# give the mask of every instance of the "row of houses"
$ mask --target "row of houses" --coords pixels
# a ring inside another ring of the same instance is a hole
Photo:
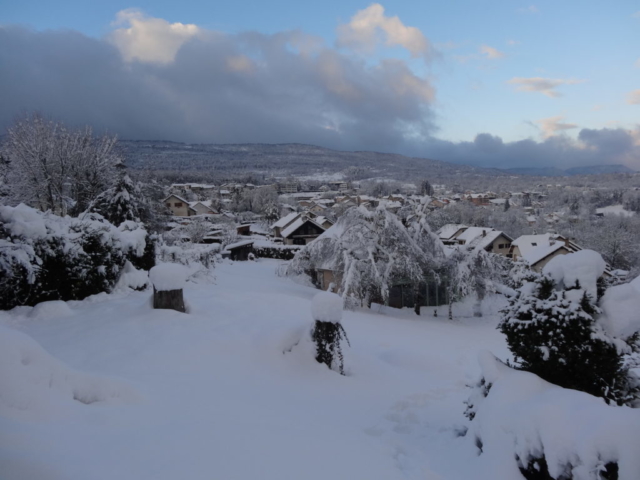
[[[488,252],[503,255],[514,260],[523,259],[535,272],[541,272],[547,263],[557,256],[577,252],[583,248],[571,240],[561,235],[549,233],[533,235],[523,235],[514,240],[505,233],[491,228],[479,227],[472,227],[456,224],[447,224],[436,233],[445,246],[466,245],[474,249],[483,249]],[[611,270],[607,269],[607,275]]]

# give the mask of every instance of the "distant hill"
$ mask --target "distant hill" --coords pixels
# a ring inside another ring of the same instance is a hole
[[[339,151],[321,147],[301,144],[187,144],[164,141],[120,141],[128,155],[128,163],[132,168],[195,173],[204,172],[225,177],[247,173],[284,177],[289,176],[325,176],[340,173],[350,168],[350,175],[356,178],[384,177],[411,180],[427,178],[434,183],[446,180],[450,181],[462,175],[467,176],[493,177],[508,175],[503,171],[456,164],[431,159],[410,157],[395,154],[361,151]]]
[[[608,174],[619,173],[637,173],[637,172],[623,165],[617,164],[611,165],[598,165],[579,167],[575,167],[564,170],[552,167],[532,168],[521,168],[503,169],[503,171],[519,175],[542,176],[563,176],[586,175]]]

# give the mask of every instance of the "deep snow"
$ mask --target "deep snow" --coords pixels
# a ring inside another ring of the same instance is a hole
[[[501,359],[509,358],[504,337],[496,330],[499,301],[490,297],[485,308],[494,314],[474,319],[470,303],[453,307],[460,316],[453,323],[446,320],[446,307],[441,307],[435,319],[432,306],[418,318],[411,309],[397,310],[378,307],[368,311],[344,311],[342,322],[352,344],[345,352],[346,377],[317,364],[306,349],[291,347],[301,331],[312,328],[311,301],[317,290],[274,275],[279,262],[262,260],[255,262],[221,263],[216,269],[216,284],[187,284],[184,292],[191,314],[150,309],[150,291],[98,295],[87,300],[44,308],[35,316],[27,306],[0,313],[0,325],[24,332],[70,370],[98,382],[102,379],[127,393],[123,401],[67,402],[65,409],[54,408],[53,392],[41,391],[38,416],[6,407],[0,411],[0,471],[2,480],[169,479],[461,479],[496,480],[496,466],[485,456],[478,456],[472,437],[459,435],[470,424],[463,414],[470,384],[479,376],[478,351],[489,350]],[[507,465],[502,473],[512,475],[513,465]]]

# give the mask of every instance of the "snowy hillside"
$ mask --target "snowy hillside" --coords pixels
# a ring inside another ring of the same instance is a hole
[[[0,387],[0,463],[3,480],[32,479],[328,479],[476,479],[519,478],[514,458],[501,451],[480,455],[475,440],[464,432],[486,430],[490,408],[500,410],[500,396],[478,414],[483,421],[476,426],[463,416],[469,388],[479,377],[478,353],[487,349],[503,360],[509,356],[503,335],[496,330],[497,311],[505,302],[492,296],[485,301],[485,318],[472,318],[470,305],[456,305],[457,321],[447,321],[444,306],[436,319],[431,308],[419,318],[410,310],[345,311],[341,321],[352,345],[345,350],[346,377],[318,364],[304,347],[295,343],[312,327],[311,300],[318,290],[276,276],[277,261],[261,260],[257,262],[222,263],[216,270],[217,284],[188,284],[184,291],[190,314],[150,309],[150,292],[103,294],[78,302],[57,302],[0,313],[0,336],[14,344],[12,363],[1,363],[0,382],[15,378],[15,368],[33,372],[17,383],[21,391],[8,396]],[[492,444],[500,445],[503,433],[487,432]],[[609,409],[603,402],[591,397],[590,407]]]

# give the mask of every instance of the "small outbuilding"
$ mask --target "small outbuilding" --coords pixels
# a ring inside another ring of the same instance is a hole
[[[253,241],[242,241],[227,245],[223,253],[223,257],[229,258],[234,261],[246,261],[249,259],[249,255],[253,253]]]

